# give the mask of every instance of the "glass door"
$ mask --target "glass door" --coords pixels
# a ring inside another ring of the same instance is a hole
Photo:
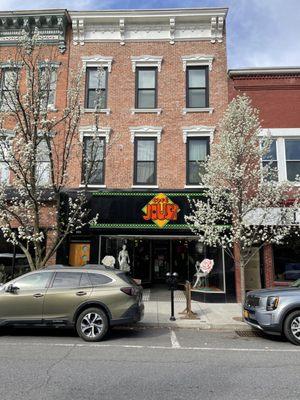
[[[165,282],[166,278],[166,273],[170,271],[170,240],[153,240],[152,245],[152,281],[155,283],[161,283]]]

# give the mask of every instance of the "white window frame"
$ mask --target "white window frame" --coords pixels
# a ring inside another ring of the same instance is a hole
[[[190,126],[188,127],[184,127],[182,128],[183,132],[183,142],[187,147],[188,143],[188,138],[194,138],[209,137],[210,141],[209,139],[210,144],[213,142],[214,134],[216,128],[213,126]],[[185,184],[185,188],[200,188],[204,186],[199,183],[200,184],[196,185]],[[188,162],[188,160],[185,161]]]
[[[110,127],[101,127],[97,129],[95,125],[92,125],[88,126],[83,126],[79,128],[79,138],[81,143],[83,144],[83,141],[84,137],[101,137],[105,139],[105,144],[108,144],[110,139],[111,129]],[[83,185],[85,184],[80,184],[79,187],[98,188],[106,188],[106,184],[101,184],[97,185],[91,184]]]
[[[112,68],[113,58],[114,57],[108,56],[94,55],[92,56],[85,56],[81,57],[82,62],[85,75],[85,80],[86,78],[86,72],[87,68],[94,67],[99,68],[99,67],[107,69],[107,73],[110,73]],[[111,112],[110,108],[107,108],[107,107],[99,110],[97,110],[101,113],[103,113],[109,115]],[[87,113],[95,112],[95,110],[93,109],[84,108],[84,112]],[[107,86],[106,88],[106,97],[108,93],[108,88]],[[106,83],[108,87],[108,76],[107,75],[107,79]],[[108,99],[107,97],[106,102]]]
[[[53,103],[49,103],[48,101],[47,109],[51,111],[57,111],[56,107],[57,89],[58,70],[59,67],[61,63],[59,62],[41,62],[39,66],[40,69],[42,69],[46,66],[50,66],[52,71],[55,71],[55,82],[52,89],[54,93],[53,99]]]
[[[287,166],[286,155],[285,140],[294,139],[300,140],[300,128],[271,128],[269,129],[262,129],[262,130],[259,136],[262,137],[269,135],[271,135],[271,139],[276,140],[277,163],[278,173],[278,182],[287,182]],[[300,182],[296,181],[288,181],[294,185],[299,187]]]
[[[215,58],[213,55],[191,54],[193,55],[187,55],[181,56],[182,61],[183,65],[183,71],[186,72],[187,68],[187,67],[194,66],[207,66],[208,68],[208,81],[207,83],[209,92],[210,90],[210,74],[209,74],[212,70],[213,66],[213,62]],[[214,110],[214,107],[192,108],[184,107],[182,110],[183,115],[186,115],[188,113],[207,113],[212,114]]]
[[[8,70],[8,71],[12,71],[16,70],[16,71],[21,68],[21,65],[18,63],[13,63],[6,62],[8,63],[4,63],[0,64],[0,68],[2,71],[2,78],[0,81],[0,112],[10,112],[10,108],[5,105],[5,103],[2,107],[1,101],[2,97],[3,85],[2,79],[3,81],[3,71]]]
[[[6,186],[10,184],[10,172],[8,164],[0,158],[0,169],[2,172],[2,167],[4,170],[6,175],[6,179],[4,181],[2,178],[2,174],[1,172],[0,178],[0,184],[6,185]],[[0,137],[0,141],[2,137],[5,140],[11,140],[15,135],[16,134],[12,131],[6,131],[1,134]],[[9,146],[13,145],[10,142]],[[1,158],[1,153],[0,156]]]

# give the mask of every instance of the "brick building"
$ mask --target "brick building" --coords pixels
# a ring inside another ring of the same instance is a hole
[[[178,271],[180,282],[193,279],[196,263],[207,257],[215,259],[215,267],[196,294],[199,299],[213,301],[230,301],[235,297],[234,270],[221,249],[210,249],[198,242],[185,223],[184,215],[189,210],[189,197],[201,196],[197,160],[203,160],[209,152],[210,142],[216,133],[215,128],[228,103],[225,18],[227,9],[172,9],[166,10],[91,11],[69,12],[72,23],[72,41],[70,45],[70,71],[74,72],[83,67],[85,76],[82,92],[83,110],[79,132],[87,152],[92,138],[99,137],[105,147],[98,170],[93,176],[89,185],[91,214],[99,213],[98,224],[72,235],[58,254],[58,261],[76,264],[87,261],[100,262],[106,254],[117,258],[117,265],[129,260],[132,274],[143,282],[152,284],[164,282],[166,271]],[[75,190],[80,189],[82,169],[77,161],[70,169],[74,172],[71,187]],[[98,110],[99,119],[95,121],[95,95],[101,91],[101,106]]]
[[[271,147],[270,154],[271,159],[278,171],[278,181],[288,180],[294,182],[297,188],[296,175],[300,175],[300,116],[299,112],[300,98],[300,69],[296,67],[288,68],[261,68],[229,70],[229,100],[241,93],[246,93],[252,100],[253,106],[259,109],[263,129],[268,129],[274,139]],[[249,267],[246,278],[246,283],[249,289],[272,286],[288,285],[293,280],[300,278],[300,241],[296,238],[289,238],[285,246],[277,246],[265,245],[263,251],[252,263]],[[295,222],[299,222],[299,216],[295,215]]]
[[[15,114],[9,112],[9,108],[6,108],[4,91],[9,91],[14,71],[20,71],[15,75],[19,75],[18,89],[21,94],[25,94],[28,81],[24,66],[21,61],[21,49],[20,42],[24,36],[24,31],[31,35],[38,29],[40,40],[40,47],[39,49],[41,58],[51,64],[53,75],[53,83],[49,91],[48,107],[49,117],[62,117],[62,110],[66,108],[67,101],[69,52],[69,48],[71,37],[71,28],[69,16],[66,10],[53,9],[51,10],[37,10],[4,12],[0,12],[0,108],[1,130],[1,138],[14,137]],[[5,185],[9,189],[13,187],[14,183],[14,177],[8,166],[0,156],[0,183]],[[51,223],[49,213],[50,202],[47,202],[41,214],[41,222],[42,228],[46,230]],[[11,255],[13,251],[13,246],[7,243],[0,234],[0,253]],[[53,235],[50,230],[47,239],[47,245],[51,242]],[[39,66],[41,72],[44,69],[41,63]],[[52,258],[51,262],[55,262],[55,258]],[[38,65],[33,65],[34,69]]]

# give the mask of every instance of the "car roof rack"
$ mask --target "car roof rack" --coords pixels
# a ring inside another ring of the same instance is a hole
[[[82,269],[89,270],[99,270],[103,271],[107,270],[114,271],[118,271],[120,270],[110,267],[100,264],[87,264],[83,266],[69,266],[61,264],[57,264],[55,265],[51,265],[44,267],[44,269],[51,270],[63,269],[82,270]]]

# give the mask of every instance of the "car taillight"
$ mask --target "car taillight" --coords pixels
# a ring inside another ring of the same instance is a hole
[[[130,296],[132,296],[136,294],[134,288],[130,287],[123,287],[119,289],[121,290],[121,291],[126,294]]]

